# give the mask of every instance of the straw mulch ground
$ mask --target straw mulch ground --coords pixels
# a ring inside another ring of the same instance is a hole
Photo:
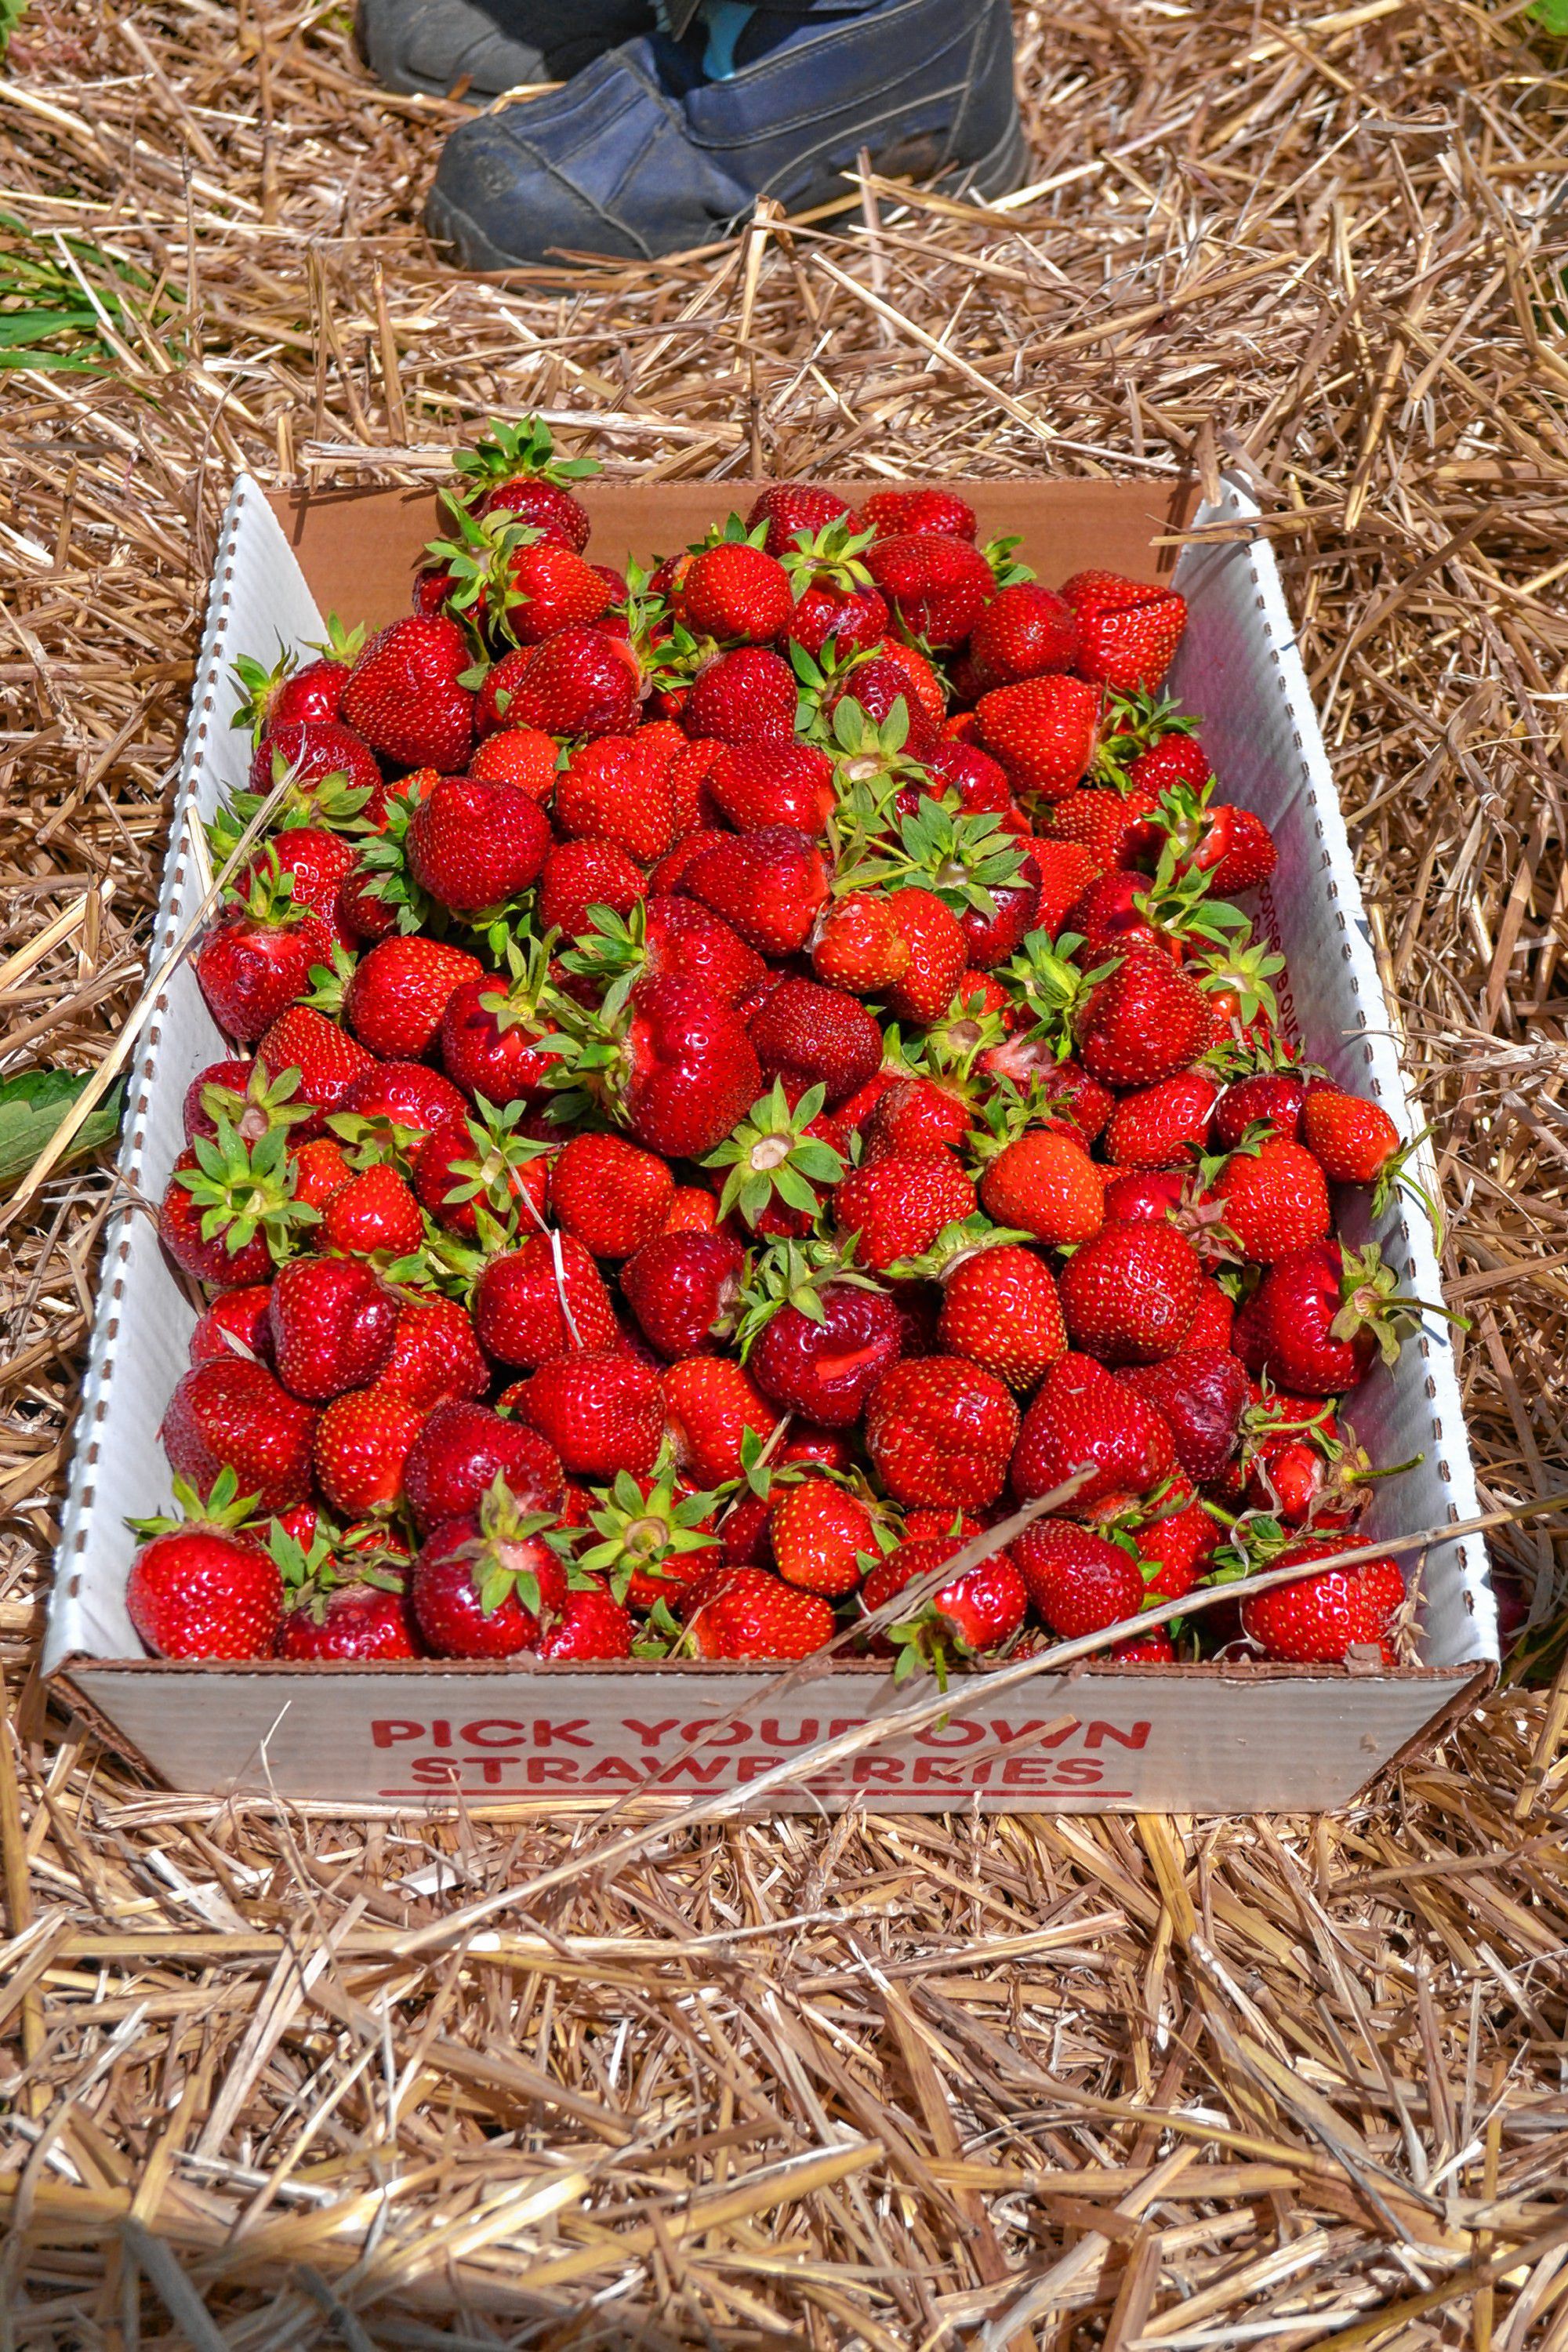
[[[0,1633],[19,1727],[0,1787],[9,1943],[0,1954],[4,2342],[22,2347],[544,2345],[981,2347],[1568,2346],[1564,2059],[1568,1777],[1556,1759],[1567,1690],[1514,1690],[1345,1818],[1309,1822],[797,1820],[693,1832],[603,1885],[591,1865],[470,1947],[458,1906],[566,1857],[572,1832],[523,1821],[369,1824],[164,1798],[47,1710],[28,1675],[108,1179],[62,1179],[6,1240]],[[340,5],[33,0],[5,105],[4,280],[81,319],[47,348],[104,370],[21,372],[7,385],[0,743],[5,1067],[91,1062],[134,997],[216,520],[233,468],[372,479],[384,445],[429,451],[498,408],[541,408],[611,466],[677,473],[1242,469],[1279,549],[1442,1165],[1472,1428],[1488,1502],[1523,1502],[1565,1484],[1564,757],[1568,679],[1565,296],[1548,219],[1564,169],[1563,47],[1530,41],[1518,2],[1369,0],[1339,10],[1203,0],[1075,0],[1018,18],[1039,194],[1005,215],[888,197],[766,247],[752,300],[733,250],[556,287],[445,276],[420,238],[416,205],[455,106],[387,100],[356,66]],[[1552,1521],[1510,1531],[1498,1554],[1551,1612]]]

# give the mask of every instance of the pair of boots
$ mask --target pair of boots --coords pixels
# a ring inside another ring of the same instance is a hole
[[[763,194],[796,212],[839,196],[862,149],[881,173],[929,178],[988,199],[1020,184],[1026,160],[1014,90],[1010,0],[360,0],[359,39],[372,69],[393,89],[496,98],[523,84],[560,80],[562,88],[500,106],[457,129],[446,143],[426,211],[429,231],[468,268],[489,269],[553,261],[564,251],[637,259],[703,246],[733,231]]]

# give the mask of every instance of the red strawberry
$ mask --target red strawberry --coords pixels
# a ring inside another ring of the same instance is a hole
[[[334,614],[329,617],[327,640],[313,648],[319,657],[300,667],[295,653],[286,652],[269,673],[258,662],[242,655],[234,664],[234,675],[247,697],[235,715],[235,725],[249,724],[257,742],[282,726],[336,720],[340,708],[342,689],[365,637],[363,627],[345,633]]]
[[[592,459],[557,457],[549,429],[536,417],[515,425],[492,420],[487,432],[471,451],[459,452],[457,467],[465,479],[465,499],[481,512],[511,514],[549,538],[580,554],[587,543],[591,529],[588,510],[565,485],[599,470]]]
[[[1204,1349],[1224,1350],[1230,1347],[1235,1316],[1234,1305],[1228,1295],[1212,1276],[1205,1276],[1200,1282],[1198,1302],[1193,1319],[1182,1342],[1182,1352]]]
[[[1227,1150],[1235,1150],[1250,1126],[1263,1121],[1269,1125],[1278,1135],[1290,1141],[1298,1140],[1307,1081],[1292,1070],[1264,1070],[1239,1080],[1226,1088],[1215,1108],[1215,1123],[1217,1142]]]
[[[311,968],[330,962],[332,939],[325,924],[310,913],[280,920],[240,904],[229,905],[205,933],[195,958],[195,972],[213,1018],[228,1035],[248,1042],[257,1040],[309,985]],[[289,900],[274,898],[260,884],[251,896],[257,907],[277,904],[287,913]]]
[[[721,1659],[801,1659],[831,1641],[836,1628],[829,1602],[812,1592],[800,1591],[759,1570],[726,1564],[706,1572],[689,1588],[681,1604],[689,1636],[700,1656]]]
[[[1110,1365],[1156,1361],[1180,1347],[1196,1307],[1201,1265],[1192,1247],[1167,1223],[1143,1223],[1108,1226],[1073,1253],[1058,1281],[1062,1308],[1074,1348]]]
[[[1178,856],[1177,872],[1194,871],[1208,874],[1214,896],[1227,898],[1260,886],[1271,877],[1278,865],[1278,848],[1265,823],[1251,811],[1235,804],[1215,803],[1203,806],[1197,845]],[[1184,828],[1173,828],[1172,837],[1182,849]]]
[[[900,1653],[897,1679],[921,1664],[944,1675],[950,1645],[963,1657],[983,1655],[1000,1649],[1018,1633],[1027,1608],[1027,1592],[1008,1551],[1002,1550],[941,1586],[891,1633],[872,1636],[871,1647],[882,1653],[894,1648]],[[912,1582],[934,1574],[961,1547],[961,1540],[949,1537],[908,1539],[880,1559],[868,1573],[859,1601],[864,1612],[881,1611]]]
[[[546,1522],[540,1514],[527,1512],[505,1488],[486,1494],[476,1514],[447,1522],[427,1537],[415,1562],[410,1592],[413,1612],[424,1638],[436,1656],[500,1658],[536,1650],[545,1626],[560,1617],[567,1598],[566,1575],[559,1558],[542,1538]]]
[[[1147,1633],[1112,1644],[1106,1654],[1109,1660],[1119,1664],[1173,1664],[1176,1662],[1176,1650],[1163,1629],[1156,1626]]]
[[[1075,1020],[1079,1055],[1089,1076],[1117,1088],[1150,1087],[1185,1069],[1207,1048],[1212,1034],[1212,1013],[1201,988],[1161,952],[1134,949],[1126,955],[1116,971],[1091,990]]]
[[[1086,883],[1093,873],[1129,864],[1142,838],[1141,822],[1157,805],[1154,793],[1133,787],[1125,792],[1086,787],[1068,792],[1041,811],[1038,823],[1053,839],[1080,847],[1094,862],[1082,877]]]
[[[793,738],[799,690],[790,664],[775,652],[760,646],[744,646],[720,656],[700,670],[680,709],[680,721],[689,736],[731,743]]]
[[[840,521],[816,534],[802,534],[795,548],[783,556],[795,601],[780,634],[780,646],[797,645],[819,662],[830,646],[835,665],[842,665],[848,656],[879,643],[889,625],[889,606],[873,584],[864,561],[865,540]]]
[[[515,1100],[537,1098],[560,1055],[557,1050],[541,1048],[540,1038],[552,1032],[552,1022],[543,1003],[547,976],[545,959],[542,953],[525,961],[506,986],[493,975],[464,982],[446,1000],[439,1033],[441,1059],[447,1075],[465,1094],[501,1106]]]
[[[588,1132],[570,1136],[551,1164],[549,1200],[554,1222],[598,1258],[628,1258],[661,1232],[674,1196],[674,1181],[665,1161],[616,1136]]]
[[[824,487],[806,483],[771,484],[758,495],[745,519],[749,531],[766,522],[765,544],[768,553],[781,557],[802,533],[814,534],[840,520],[855,532],[860,529],[860,519],[838,493]]]
[[[422,1654],[405,1597],[401,1590],[387,1590],[368,1582],[352,1582],[327,1589],[303,1603],[291,1593],[284,1616],[278,1654],[284,1658],[344,1660],[384,1659],[407,1660]]]
[[[285,805],[329,806],[361,815],[374,827],[385,820],[386,786],[373,750],[356,730],[335,719],[328,721],[281,722],[266,735],[253,756],[247,781],[250,791],[264,797],[287,777],[293,780]]]
[[[578,940],[590,931],[593,910],[605,907],[622,919],[631,916],[647,888],[646,877],[622,849],[609,839],[584,838],[557,844],[547,852],[541,880],[536,920],[545,930],[557,930],[569,939]]]
[[[803,1090],[821,1085],[829,1107],[835,1106],[867,1082],[881,1066],[884,1038],[877,1023],[856,997],[804,979],[784,978],[749,1024],[751,1038],[765,1078],[781,1078]]]
[[[552,1444],[569,1474],[609,1479],[623,1470],[635,1475],[650,1472],[658,1453],[664,1423],[664,1405],[658,1376],[636,1358],[617,1352],[567,1354],[549,1360],[527,1381],[510,1387],[502,1399]]]
[[[395,623],[374,636],[353,667],[342,698],[342,719],[376,751],[405,767],[433,766],[443,773],[456,772],[468,759],[473,738],[474,695],[458,682],[472,658],[462,629],[448,616],[415,614]]]
[[[1106,1211],[1103,1176],[1076,1136],[1057,1129],[1032,1129],[1005,1146],[986,1167],[980,1181],[980,1200],[990,1215],[1002,1224],[1020,1228],[1052,1247],[1086,1243],[1103,1226]]]
[[[225,1469],[232,1470],[239,1493],[256,1496],[264,1510],[282,1510],[305,1500],[310,1490],[310,1447],[317,1417],[312,1408],[291,1396],[264,1365],[236,1358],[193,1367],[176,1385],[164,1413],[159,1434],[176,1476],[195,1491],[208,1494]]]
[[[1021,583],[1002,588],[975,624],[969,648],[978,684],[983,691],[1039,675],[1069,670],[1075,667],[1079,641],[1079,625],[1071,608],[1058,594],[1037,583]]]
[[[416,1527],[426,1533],[478,1510],[484,1496],[500,1478],[523,1511],[555,1513],[561,1508],[566,1488],[559,1459],[545,1440],[525,1423],[509,1420],[478,1403],[455,1401],[437,1405],[426,1419],[404,1465],[405,1493]]]
[[[766,526],[765,546],[770,555],[782,556],[802,533],[815,534],[839,521],[854,531],[860,530],[860,519],[838,493],[814,483],[771,484],[759,494],[745,519],[749,532],[763,522]]]
[[[1185,1073],[1121,1097],[1104,1131],[1107,1156],[1119,1166],[1158,1170],[1179,1160],[1188,1149],[1206,1149],[1218,1089],[1215,1081],[1202,1071]]]
[[[1037,1254],[1018,1244],[1004,1244],[963,1254],[942,1277],[942,1304],[937,1329],[938,1341],[945,1352],[967,1358],[1018,1391],[1031,1391],[1068,1346],[1059,1300],[1049,1269]]]
[[[744,941],[764,955],[782,958],[804,948],[828,894],[828,870],[823,851],[802,833],[790,826],[774,826],[740,836],[721,836],[703,849],[686,868],[681,887],[724,919]]]
[[[484,737],[502,727],[536,730],[556,737],[588,738],[626,732],[637,720],[643,688],[637,658],[630,645],[589,624],[565,627],[541,644],[506,655],[487,676],[478,698],[478,725]]]
[[[969,945],[961,921],[939,896],[920,887],[898,889],[890,898],[891,920],[908,945],[909,961],[886,992],[889,1009],[897,1018],[925,1025],[939,1021],[948,1011],[965,981],[969,966]]]
[[[295,1175],[295,1199],[322,1210],[340,1189],[349,1181],[353,1172],[341,1146],[331,1136],[316,1136],[290,1148],[289,1162]]]
[[[1084,677],[1102,682],[1121,692],[1152,691],[1165,677],[1185,626],[1186,602],[1176,592],[1146,583],[1133,582],[1110,572],[1091,570],[1076,573],[1064,583],[1062,593],[1077,614],[1081,634],[1078,667]]]
[[[595,1589],[569,1591],[558,1617],[542,1635],[537,1646],[539,1657],[552,1661],[603,1662],[623,1660],[632,1655],[634,1622],[628,1612],[605,1591]]]
[[[1136,1560],[1121,1545],[1070,1521],[1046,1517],[1028,1528],[1011,1547],[1030,1601],[1051,1631],[1063,1639],[1076,1639],[1136,1616],[1143,1606],[1146,1587]]]
[[[1373,1246],[1359,1253],[1345,1252],[1338,1242],[1326,1240],[1275,1263],[1237,1319],[1234,1345],[1251,1371],[1264,1373],[1299,1396],[1333,1396],[1355,1386],[1365,1376],[1380,1349],[1386,1363],[1396,1362],[1402,1336],[1413,1326],[1408,1308],[1397,1297],[1397,1278]]]
[[[677,600],[682,616],[692,630],[721,640],[760,645],[778,635],[791,616],[793,600],[789,575],[775,556],[742,541],[724,541],[698,552],[683,573]]]
[[[343,1097],[364,1070],[374,1070],[374,1056],[353,1036],[308,1004],[290,1004],[257,1045],[257,1059],[269,1077],[280,1077],[289,1070],[300,1070],[296,1097],[325,1118],[343,1107]]]
[[[427,1135],[457,1125],[464,1120],[468,1106],[447,1077],[416,1061],[395,1059],[371,1063],[350,1085],[342,1101],[342,1111],[365,1123],[368,1139],[384,1148],[392,1140],[386,1130],[395,1127]]]
[[[878,892],[854,891],[828,902],[821,913],[811,951],[814,969],[826,984],[859,995],[879,995],[901,979],[910,962],[911,946],[896,915],[897,899]]]
[[[1078,785],[1090,764],[1100,719],[1100,698],[1098,688],[1079,678],[1053,674],[992,689],[982,696],[975,710],[981,745],[1002,763],[1016,790],[1047,801],[1059,801]]]
[[[963,1507],[989,1504],[1001,1493],[1019,1429],[1018,1410],[1007,1388],[992,1374],[961,1359],[932,1357],[893,1363],[879,1380],[867,1405],[865,1442],[868,1454],[889,1494],[900,1502]]]
[[[516,1212],[523,1232],[542,1224],[548,1189],[548,1161],[537,1146],[507,1123],[506,1116],[486,1122],[482,1104],[479,1119],[461,1125],[442,1125],[417,1148],[414,1164],[415,1189],[421,1204],[440,1225],[466,1239],[478,1238],[479,1212],[504,1219]]]
[[[1073,840],[1059,840],[1036,835],[1027,840],[1026,859],[1037,888],[1034,922],[1053,940],[1067,927],[1067,912],[1099,871],[1100,861],[1094,851]]]
[[[1251,1148],[1244,1146],[1233,1154],[1213,1187],[1227,1223],[1247,1259],[1267,1265],[1289,1256],[1328,1237],[1331,1225],[1331,1210],[1322,1169],[1308,1149],[1276,1135]]]
[[[1349,1094],[1323,1082],[1309,1085],[1301,1108],[1301,1139],[1331,1181],[1363,1184],[1375,1184],[1402,1148],[1399,1130],[1378,1104]]]
[[[710,796],[738,832],[752,833],[787,824],[814,837],[823,833],[836,807],[833,768],[826,754],[808,743],[779,740],[723,744],[715,754],[706,780]]]
[[[1025,1416],[1012,1468],[1013,1489],[1021,1502],[1052,1492],[1085,1465],[1095,1473],[1067,1507],[1077,1517],[1113,1498],[1142,1496],[1170,1474],[1176,1462],[1172,1434],[1163,1417],[1129,1386],[1086,1355],[1069,1351],[1052,1366]]]
[[[973,541],[978,527],[974,510],[956,491],[932,487],[904,488],[889,488],[874,491],[861,503],[859,524],[884,538],[912,533],[929,533]]]
[[[300,1257],[281,1269],[273,1285],[269,1316],[274,1360],[279,1379],[293,1394],[317,1403],[375,1381],[391,1350],[399,1312],[398,1299],[363,1262],[353,1258]]]
[[[906,1336],[905,1319],[894,1300],[882,1290],[839,1279],[810,1284],[792,1282],[786,1263],[783,1302],[766,1319],[750,1349],[747,1365],[759,1388],[779,1405],[834,1431],[856,1423],[876,1381],[902,1351]]]
[[[275,1257],[286,1255],[307,1214],[295,1197],[281,1129],[249,1149],[227,1129],[216,1138],[199,1137],[195,1147],[180,1155],[159,1208],[159,1236],[175,1263],[197,1279],[221,1289],[241,1289],[271,1279]]]
[[[368,950],[356,967],[345,997],[345,1013],[356,1035],[374,1053],[384,1057],[415,1057],[426,1052],[435,1041],[448,1000],[461,984],[482,976],[479,960],[447,942],[422,936],[392,936]]]
[[[969,636],[995,592],[995,580],[986,561],[967,540],[926,532],[879,536],[866,552],[865,562],[879,590],[910,633],[941,648],[957,646]]]
[[[875,1099],[868,1117],[862,1123],[865,1160],[875,1160],[892,1150],[929,1151],[942,1147],[955,1148],[964,1140],[973,1123],[971,1107],[960,1094],[926,1077],[890,1078],[890,1082]]]
[[[139,1523],[139,1531],[148,1536],[132,1560],[126,1586],[126,1608],[138,1636],[155,1655],[173,1658],[250,1659],[272,1654],[282,1613],[283,1590],[278,1569],[262,1545],[234,1524],[235,1499],[229,1481],[204,1505],[188,1488],[181,1498],[191,1515],[182,1521],[160,1519]]]
[[[724,1139],[762,1090],[761,1070],[740,1013],[701,981],[671,976],[641,981],[632,992],[630,1022],[621,1048],[625,1116],[637,1139],[666,1157],[698,1158]]]
[[[355,851],[342,835],[318,826],[292,826],[274,835],[249,861],[236,877],[236,888],[247,897],[254,887],[277,887],[287,875],[289,887],[286,906],[315,915],[325,928],[330,940],[347,945],[351,943],[338,916],[339,895],[344,880],[355,866]]]
[[[597,622],[611,604],[615,590],[599,568],[587,564],[577,551],[546,536],[529,541],[525,526],[511,526],[496,544],[500,562],[492,558],[492,577],[498,582],[490,606],[491,632],[520,646],[535,646],[565,627]],[[472,617],[482,617],[483,606],[479,601],[468,608]]]
[[[1173,728],[1140,751],[1126,763],[1125,777],[1139,795],[1148,793],[1151,805],[1180,786],[1195,794],[1201,794],[1212,777],[1212,762],[1194,735]]]
[[[1170,1429],[1182,1469],[1196,1483],[1206,1486],[1221,1476],[1235,1456],[1240,1443],[1241,1421],[1248,1401],[1248,1385],[1237,1359],[1225,1349],[1185,1349],[1155,1363],[1129,1366],[1120,1377],[1160,1413]]]
[[[468,918],[513,898],[536,879],[551,838],[549,824],[537,803],[512,785],[447,775],[423,796],[407,827],[407,862],[416,882],[437,904]]]
[[[881,757],[879,761],[876,743],[868,744],[859,756],[873,763],[862,775],[878,773],[889,756],[889,739],[879,735],[902,705],[904,734],[895,748],[901,761],[921,763],[939,750],[943,703],[941,687],[924,656],[900,641],[883,639],[870,656],[854,661],[844,682],[836,686],[822,704],[822,721],[832,724],[837,740],[842,706],[849,706],[848,716],[860,712],[860,726],[880,738]]]
[[[693,1356],[671,1365],[663,1381],[667,1426],[679,1467],[696,1485],[708,1489],[742,1475],[743,1468],[742,1444],[748,1429],[765,1438],[773,1426],[774,1413],[739,1364],[714,1357]]]
[[[661,1355],[671,1360],[714,1352],[734,1332],[746,1255],[731,1234],[717,1231],[668,1231],[645,1243],[621,1271],[621,1288],[642,1329]]]
[[[768,1513],[768,1535],[777,1571],[786,1583],[832,1600],[854,1591],[862,1580],[861,1555],[877,1556],[875,1523],[865,1504],[838,1485],[819,1477],[777,1488]]]
[[[314,1469],[321,1490],[333,1509],[350,1516],[391,1509],[402,1497],[405,1459],[427,1415],[394,1390],[373,1385],[337,1396],[326,1406],[317,1425],[313,1444]]]
[[[269,1285],[259,1285],[227,1290],[209,1306],[192,1331],[188,1348],[188,1360],[191,1366],[237,1358],[270,1363]]]
[[[1244,1633],[1270,1657],[1302,1664],[1342,1664],[1352,1645],[1383,1646],[1404,1599],[1403,1579],[1395,1559],[1381,1557],[1342,1568],[1323,1568],[1304,1575],[1296,1582],[1243,1599],[1240,1611]],[[1300,1541],[1281,1553],[1273,1565],[1281,1568],[1329,1559],[1345,1548],[1342,1540],[1327,1538]]]
[[[383,1253],[398,1258],[418,1249],[426,1232],[418,1203],[409,1185],[392,1167],[381,1162],[353,1177],[334,1192],[322,1217],[321,1237],[326,1248],[359,1257]]]
[[[599,1352],[614,1348],[618,1331],[607,1291],[590,1254],[571,1235],[557,1234],[529,1234],[516,1249],[489,1260],[479,1277],[472,1304],[479,1340],[491,1357],[507,1365],[535,1369],[556,1357],[582,1350]]]
[[[875,1272],[929,1249],[943,1227],[974,1214],[975,1202],[973,1182],[945,1150],[928,1152],[893,1152],[849,1172],[836,1190],[832,1208],[837,1232],[844,1236],[858,1235],[855,1255],[859,1265]]]
[[[557,787],[559,748],[553,738],[537,729],[519,728],[507,729],[487,737],[476,749],[466,771],[470,777],[485,782],[509,783],[542,806],[550,802]]]
[[[674,770],[688,740],[678,728],[662,720],[641,728],[634,734],[605,734],[574,749],[555,784],[554,820],[561,832],[571,837],[611,839],[632,858],[646,864],[663,856],[688,828],[679,820]]]
[[[490,1370],[479,1349],[469,1317],[457,1302],[436,1293],[402,1291],[392,1349],[376,1377],[376,1387],[396,1392],[426,1413],[442,1402],[483,1397],[490,1383]]]

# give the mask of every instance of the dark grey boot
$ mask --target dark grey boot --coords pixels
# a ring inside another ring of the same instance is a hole
[[[529,82],[565,80],[607,49],[654,26],[654,0],[359,0],[356,30],[361,49],[370,68],[385,86],[401,92],[444,95],[460,83],[482,99]]]

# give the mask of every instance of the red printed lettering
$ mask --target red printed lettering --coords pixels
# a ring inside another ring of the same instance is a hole
[[[937,1758],[921,1758],[914,1759],[911,1779],[913,1786],[935,1785],[960,1789],[977,1784],[988,1777],[989,1767],[982,1765],[968,1774],[956,1763],[951,1765]]]
[[[752,1753],[736,1759],[737,1779],[740,1783],[750,1782],[784,1760],[781,1757],[757,1753]]]
[[[976,1722],[966,1719],[931,1726],[915,1735],[921,1744],[947,1748],[973,1746],[986,1737],[984,1726]]]
[[[555,1743],[587,1748],[593,1746],[592,1737],[583,1737],[588,1730],[587,1718],[577,1718],[557,1723],[536,1721],[533,1726],[533,1744],[539,1748],[546,1748]]]
[[[576,1783],[581,1769],[574,1758],[531,1757],[527,1759],[527,1780],[531,1786],[547,1783]]]
[[[439,1758],[423,1757],[413,1760],[411,1769],[415,1781],[421,1786],[455,1787],[460,1782],[460,1767],[456,1763]]]
[[[679,1718],[672,1717],[656,1724],[645,1724],[635,1718],[625,1718],[625,1728],[637,1734],[645,1747],[657,1747],[666,1735],[677,1728]]]
[[[375,1719],[371,1723],[373,1744],[379,1748],[386,1748],[396,1743],[420,1738],[424,1736],[424,1727],[422,1723],[403,1719]]]
[[[641,1782],[644,1776],[637,1766],[620,1757],[601,1758],[585,1769],[582,1777],[584,1785],[615,1781],[636,1785]]]
[[[1012,1725],[993,1719],[988,1727],[996,1743],[1004,1747],[1023,1742],[1047,1748],[1060,1746],[1072,1736],[1078,1726],[1070,1720],[1047,1730],[1045,1719],[1033,1719],[1022,1725]]]
[[[1146,1746],[1152,1726],[1150,1720],[1136,1722],[1124,1731],[1116,1725],[1097,1720],[1089,1723],[1085,1735],[1085,1746],[1093,1748],[1102,1746],[1108,1739],[1124,1748],[1141,1749]]]
[[[1103,1768],[1098,1760],[1086,1759],[1065,1759],[1057,1769],[1058,1784],[1062,1787],[1087,1788],[1100,1786],[1103,1776]]]
[[[763,1718],[759,1723],[759,1737],[768,1746],[777,1748],[791,1748],[814,1744],[818,1737],[818,1723],[816,1718],[802,1718],[797,1731],[792,1737],[784,1734],[777,1718]],[[846,1727],[835,1723],[833,1729],[835,1733]]]
[[[504,1719],[482,1719],[461,1727],[460,1737],[467,1744],[485,1748],[508,1748],[523,1744],[527,1734],[526,1723]]]
[[[740,1723],[723,1725],[716,1718],[691,1722],[682,1727],[682,1737],[692,1743],[707,1746],[733,1746],[746,1743],[752,1737],[750,1727]]]
[[[861,1756],[854,1759],[851,1769],[852,1780],[858,1785],[872,1783],[898,1785],[903,1781],[906,1768],[903,1759],[896,1758]]]
[[[692,1757],[684,1756],[676,1758],[654,1777],[660,1785],[679,1780],[689,1780],[704,1786],[716,1784],[728,1769],[728,1760],[723,1755],[706,1764]]]

